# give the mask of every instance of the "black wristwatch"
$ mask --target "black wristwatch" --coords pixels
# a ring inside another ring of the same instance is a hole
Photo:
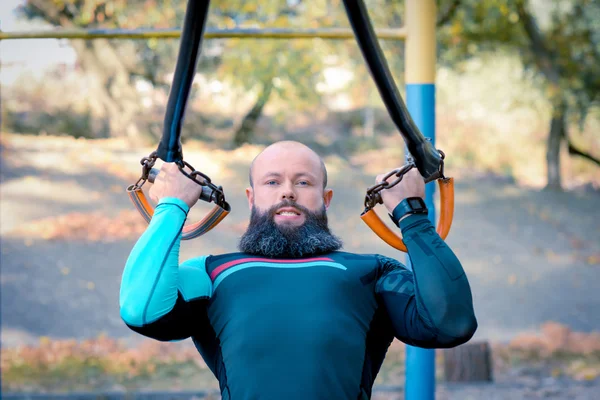
[[[399,227],[399,220],[404,216],[410,214],[427,214],[428,210],[424,201],[421,197],[410,197],[403,200],[394,208],[393,212],[389,215],[395,225]]]

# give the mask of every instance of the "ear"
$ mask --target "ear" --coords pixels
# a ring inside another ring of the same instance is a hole
[[[248,187],[245,191],[248,201],[249,209],[252,209],[252,205],[254,201],[254,195],[252,187]]]
[[[331,189],[326,189],[324,190],[324,194],[323,196],[325,208],[328,209],[332,198],[333,196],[333,190]]]

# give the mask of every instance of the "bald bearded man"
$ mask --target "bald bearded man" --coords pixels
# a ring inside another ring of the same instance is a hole
[[[413,268],[413,272],[394,259],[375,254],[357,254],[341,251],[342,243],[329,229],[326,211],[332,203],[333,191],[327,187],[327,171],[321,157],[301,143],[285,141],[271,145],[255,158],[250,169],[250,185],[246,193],[251,213],[249,226],[240,241],[238,253],[212,255],[206,248],[204,254],[180,263],[179,254],[182,228],[188,213],[200,197],[201,187],[182,174],[174,164],[165,163],[149,194],[157,204],[151,223],[135,245],[126,263],[120,292],[120,313],[123,320],[133,331],[160,341],[174,341],[190,338],[217,379],[223,400],[268,399],[370,399],[374,381],[393,339],[424,348],[448,348],[463,344],[471,338],[477,327],[469,283],[459,260],[436,232],[425,212],[414,213],[407,203],[407,199],[423,199],[425,182],[415,169],[408,173],[399,185],[382,192],[383,202],[401,231]]]

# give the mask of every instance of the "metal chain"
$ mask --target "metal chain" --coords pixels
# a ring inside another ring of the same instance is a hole
[[[217,186],[213,184],[210,177],[203,173],[197,170],[191,165],[185,161],[182,160],[176,163],[180,171],[187,177],[203,187],[207,187],[211,189],[210,193],[202,192],[201,199],[208,202],[212,202],[226,209],[226,202],[222,186]],[[127,190],[140,190],[146,181],[148,181],[150,172],[154,166],[157,160],[157,152],[153,151],[148,157],[143,157],[140,162],[142,166],[142,172],[141,176],[135,184],[130,186]],[[190,169],[190,174],[185,169],[186,167]],[[197,179],[199,177],[202,179]]]
[[[382,181],[373,186],[367,189],[367,193],[365,197],[365,211],[370,210],[378,204],[383,204],[380,191],[391,188],[395,186],[401,182],[405,174],[413,168],[415,168],[415,164],[411,162],[408,163],[400,168],[392,170],[383,177]],[[397,179],[391,182],[386,181],[390,178],[395,175]]]
[[[386,174],[382,179],[382,181],[367,189],[364,203],[366,212],[373,208],[378,204],[384,204],[381,195],[381,191],[385,189],[389,189],[395,186],[401,182],[405,174],[407,173],[416,166],[412,158],[408,158],[407,164],[399,168],[393,170]],[[439,172],[439,179],[445,179],[444,174],[444,161],[445,155],[441,150],[437,150],[440,154],[441,158]],[[391,182],[386,181],[393,176],[398,178]]]
[[[204,192],[200,199],[208,201],[212,201],[216,204],[224,208],[226,203],[222,186],[217,186],[211,182],[211,178],[207,175],[197,170],[191,165],[185,161],[182,160],[177,163],[180,171],[187,177],[192,180],[196,183],[202,186],[209,187],[212,191],[209,196],[204,197]],[[188,167],[191,171],[191,173],[189,173],[183,168]],[[202,180],[197,179],[198,175]]]
[[[141,189],[144,184],[148,179],[150,171],[155,164],[157,159],[156,150],[147,157],[143,157],[140,162],[142,166],[142,175],[134,185],[130,186],[129,190],[137,190]]]

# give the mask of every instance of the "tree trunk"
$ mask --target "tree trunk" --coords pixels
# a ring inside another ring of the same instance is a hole
[[[272,80],[270,80],[264,84],[263,89],[255,104],[251,109],[244,117],[240,126],[234,134],[233,144],[235,148],[239,147],[245,143],[250,143],[253,137],[256,125],[269,98],[273,87]]]
[[[564,102],[560,102],[553,107],[550,131],[548,136],[546,158],[547,166],[547,190],[562,190],[560,167],[560,149],[564,138],[566,137],[565,132],[566,126],[565,122],[566,106]]]
[[[487,342],[470,342],[454,348],[444,350],[444,366],[445,380],[448,382],[480,382],[484,381],[489,382],[493,381],[491,348]]]
[[[452,2],[446,9],[443,13],[441,13],[436,22],[436,27],[441,27],[453,19],[453,18],[456,14],[457,10],[459,9],[461,4],[461,0],[453,0]]]
[[[92,42],[73,41],[72,45],[76,52],[83,69],[90,74],[91,84],[94,90],[91,101],[107,120],[109,129],[109,136],[116,137],[125,137],[137,142],[142,138],[135,120],[139,110],[139,95],[130,80],[130,71],[121,60],[117,51],[108,40],[97,40]]]
[[[561,72],[556,56],[551,49],[547,39],[542,33],[538,26],[536,19],[528,10],[528,0],[516,0],[515,3],[518,15],[525,32],[529,39],[529,46],[534,56],[538,70],[544,75],[548,82],[548,87],[551,93],[549,100],[553,107],[549,135],[547,141],[547,151],[546,155],[547,167],[547,184],[546,189],[557,190],[562,190],[560,172],[560,149],[561,143],[566,134],[565,129],[565,115],[567,108],[565,100],[562,96],[562,92],[560,84]]]

